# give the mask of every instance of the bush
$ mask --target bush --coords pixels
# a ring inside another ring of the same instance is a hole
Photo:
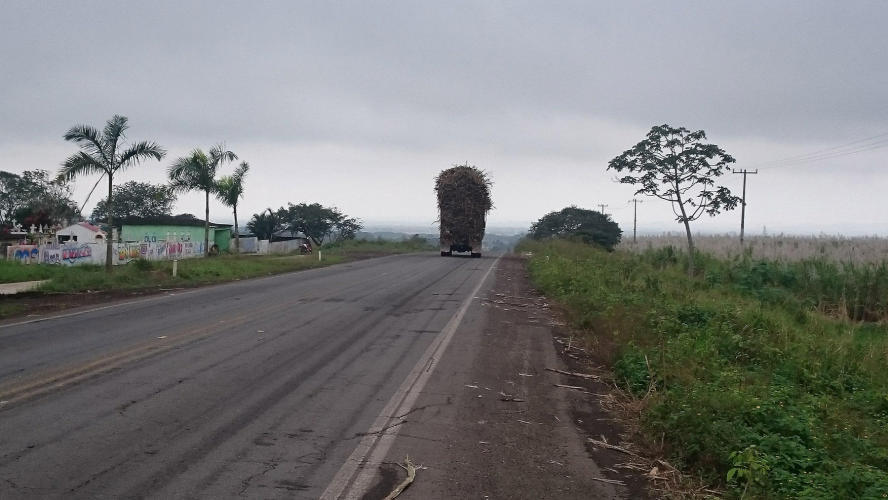
[[[856,311],[877,311],[886,299],[881,275],[884,264],[866,268],[816,260],[788,264],[747,259],[722,260],[703,255],[701,277],[688,278],[679,252],[666,248],[633,254],[605,251],[563,241],[528,242],[520,249],[534,254],[527,265],[533,282],[548,296],[565,305],[573,325],[615,341],[614,382],[636,394],[644,394],[655,382],[640,424],[652,443],[662,440],[670,459],[690,473],[727,489],[731,497],[762,498],[879,498],[888,493],[888,372],[883,368],[888,346],[888,326],[884,323],[850,322]],[[845,303],[849,314],[834,314],[841,303]]]
[[[585,243],[597,245],[610,251],[619,243],[622,232],[617,224],[611,220],[609,216],[598,212],[571,206],[556,212],[552,212],[546,215],[533,224],[530,229],[530,237],[536,240],[555,238],[571,239]]]

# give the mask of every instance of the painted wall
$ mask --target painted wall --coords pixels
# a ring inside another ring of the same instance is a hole
[[[68,244],[54,245],[42,245],[40,251],[40,263],[70,266],[84,264],[90,264],[101,265],[105,263],[106,249],[106,243],[72,243]]]
[[[14,260],[24,264],[36,264],[40,262],[39,258],[40,254],[39,247],[36,245],[14,245],[7,247],[6,260]]]
[[[143,243],[160,243],[168,241],[183,243],[192,243],[200,246],[203,252],[204,227],[200,226],[156,225],[123,225],[121,232],[121,240],[128,243],[136,242]],[[214,243],[218,245],[221,251],[228,251],[231,232],[231,228],[216,228],[210,227],[209,232],[210,246]]]
[[[121,240],[125,242],[160,242],[170,240],[180,241],[185,242],[189,241],[198,242],[203,242],[204,230],[202,226],[155,225],[123,225],[121,232]],[[210,228],[210,236],[212,240],[213,228]]]
[[[303,243],[307,243],[307,239],[300,238],[292,240],[271,242],[268,246],[268,254],[285,254],[298,251]]]
[[[240,237],[240,253],[257,253],[259,249],[259,241],[257,237],[253,236],[254,237]],[[233,252],[235,249],[235,239],[231,238],[229,245],[229,249]]]
[[[106,245],[102,243],[68,243],[48,245],[14,245],[7,248],[7,259],[17,261],[23,264],[80,265],[84,264],[105,265]],[[135,259],[160,260],[199,258],[204,256],[202,241],[198,243],[192,242],[138,242],[113,244],[112,264],[117,265],[125,264]]]
[[[204,257],[203,246],[203,242],[162,242],[138,242],[121,243],[116,246],[116,253],[114,259],[114,264],[125,264],[135,259],[158,260],[168,260]]]
[[[210,237],[212,241],[216,244],[221,252],[229,251],[230,247],[232,232],[230,228],[217,228],[214,233],[211,228],[211,233]]]

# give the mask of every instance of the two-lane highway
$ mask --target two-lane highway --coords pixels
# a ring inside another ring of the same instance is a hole
[[[445,259],[427,254],[389,257],[165,295],[44,320],[0,326],[0,498],[36,497],[260,497],[319,498],[424,355],[495,263],[495,259]]]

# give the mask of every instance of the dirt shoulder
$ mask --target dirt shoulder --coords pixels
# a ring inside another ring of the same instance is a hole
[[[365,499],[383,498],[407,475],[397,464],[409,455],[412,462],[426,467],[417,472],[416,480],[399,498],[411,499],[480,498],[550,498],[569,499],[614,498],[646,498],[646,481],[640,472],[614,468],[628,457],[617,451],[589,446],[588,437],[616,444],[623,429],[602,407],[596,393],[606,393],[608,386],[546,370],[574,371],[581,367],[579,356],[570,359],[557,339],[569,336],[548,303],[530,286],[523,258],[508,256],[501,259],[492,290],[473,304],[412,412],[406,416],[381,472],[379,481]],[[584,391],[554,385],[582,386]]]

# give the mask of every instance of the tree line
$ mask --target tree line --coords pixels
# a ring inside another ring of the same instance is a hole
[[[335,207],[325,207],[317,203],[308,204],[304,203],[296,204],[288,203],[287,207],[281,207],[274,212],[269,208],[259,214],[255,214],[247,224],[247,229],[261,239],[267,239],[271,241],[276,233],[283,231],[299,232],[310,238],[315,245],[320,245],[327,241],[332,241],[336,242],[348,239],[354,239],[357,233],[363,226],[360,220],[346,216]]]
[[[79,150],[64,160],[58,173],[54,178],[45,170],[24,171],[21,175],[0,171],[0,233],[9,232],[14,221],[26,225],[51,225],[82,219],[79,207],[71,198],[70,182],[79,177],[98,174],[107,181],[107,196],[96,205],[91,217],[94,222],[102,223],[111,231],[115,221],[133,216],[146,218],[172,215],[172,208],[179,194],[194,191],[203,193],[205,204],[204,233],[204,250],[209,254],[209,201],[212,196],[233,210],[235,251],[239,251],[238,203],[244,196],[246,176],[251,167],[246,161],[241,161],[230,175],[218,175],[222,167],[240,159],[221,142],[205,151],[197,147],[187,155],[175,159],[167,170],[169,185],[160,185],[131,181],[121,185],[114,185],[115,176],[132,167],[151,161],[161,161],[168,152],[154,141],[126,142],[126,132],[129,128],[127,116],[115,115],[107,122],[102,130],[83,124],[73,126],[63,135],[64,139],[77,145]],[[276,214],[287,228],[302,232],[319,244],[329,237],[351,238],[361,227],[359,220],[347,217],[336,209],[315,204],[307,205],[303,203],[279,210]],[[107,246],[106,269],[110,271],[112,263],[112,237],[106,239]]]
[[[737,161],[717,145],[706,143],[706,133],[702,130],[692,131],[686,128],[664,124],[652,127],[642,140],[608,162],[607,169],[624,174],[616,180],[620,183],[636,186],[635,195],[645,195],[669,202],[676,221],[684,225],[688,250],[688,273],[693,275],[695,250],[690,223],[704,215],[714,216],[724,211],[732,210],[743,201],[724,186],[716,185],[717,178],[731,171],[730,166]],[[531,226],[529,237],[536,239],[558,237],[578,239],[611,250],[620,241],[622,230],[605,214],[572,206],[559,211],[549,213]]]

